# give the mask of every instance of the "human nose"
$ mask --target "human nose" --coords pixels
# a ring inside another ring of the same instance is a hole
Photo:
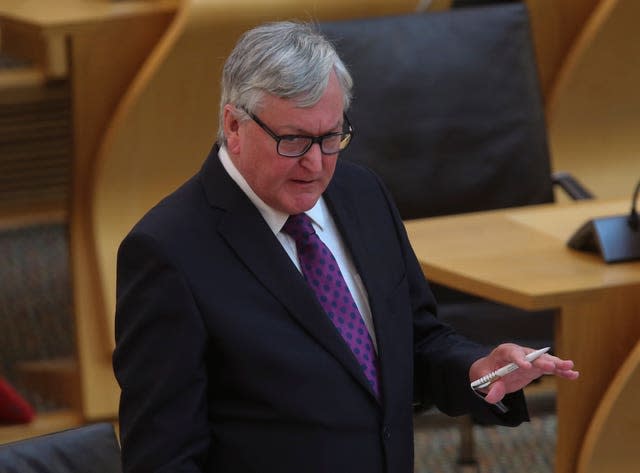
[[[322,169],[322,155],[320,143],[313,143],[309,149],[300,159],[300,164],[306,168],[312,171],[317,172]]]

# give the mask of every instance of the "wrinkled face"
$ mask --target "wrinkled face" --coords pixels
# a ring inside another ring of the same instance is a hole
[[[301,158],[290,158],[281,156],[277,153],[275,140],[270,136],[253,120],[247,120],[240,122],[233,117],[233,105],[227,105],[224,110],[225,132],[229,154],[236,167],[246,180],[254,192],[270,207],[289,214],[297,214],[308,210],[314,206],[328,185],[334,173],[338,154],[323,155],[317,142]],[[343,118],[343,94],[334,73],[332,72],[326,91],[318,103],[309,108],[297,108],[293,101],[270,96],[265,97],[262,108],[255,115],[278,135],[300,135],[319,136],[342,130]]]

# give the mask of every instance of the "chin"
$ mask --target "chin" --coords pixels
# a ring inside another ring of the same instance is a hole
[[[311,209],[315,204],[316,203],[309,205],[303,205],[293,206],[289,208],[286,212],[290,214],[291,215],[293,215],[305,212]]]
[[[294,189],[289,188],[287,192],[282,192],[278,195],[274,195],[275,198],[272,207],[273,207],[281,211],[292,215],[308,211],[317,203],[326,187],[318,185],[318,183],[314,183],[313,186],[307,184],[306,188],[302,188],[298,187]]]
[[[296,214],[308,211],[316,204],[320,197],[319,195],[313,198],[309,198],[299,199],[294,202],[291,202],[290,205],[285,206],[285,212],[292,214]]]

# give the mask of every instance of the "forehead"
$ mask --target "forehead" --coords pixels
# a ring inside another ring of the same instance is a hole
[[[344,109],[342,100],[325,100],[326,94],[318,103],[310,107],[299,107],[295,101],[290,99],[284,99],[271,96],[265,100],[261,109],[259,118],[276,131],[284,133],[323,134],[340,128],[343,123]]]
[[[291,97],[284,97],[264,92],[260,95],[262,95],[256,108],[262,109],[276,105],[279,105],[285,108],[304,110],[312,110],[316,108],[330,105],[336,107],[343,109],[346,96],[344,91],[337,78],[336,73],[332,71],[329,75],[325,86],[320,95],[316,95],[318,91],[312,92],[310,96],[302,92],[300,95]]]

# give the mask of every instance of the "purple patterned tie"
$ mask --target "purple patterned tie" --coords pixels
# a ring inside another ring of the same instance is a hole
[[[311,223],[311,219],[304,213],[290,216],[281,230],[292,237],[295,241],[303,275],[314,291],[321,305],[355,356],[374,392],[379,396],[378,377],[378,360],[369,333],[332,253],[315,232]]]

